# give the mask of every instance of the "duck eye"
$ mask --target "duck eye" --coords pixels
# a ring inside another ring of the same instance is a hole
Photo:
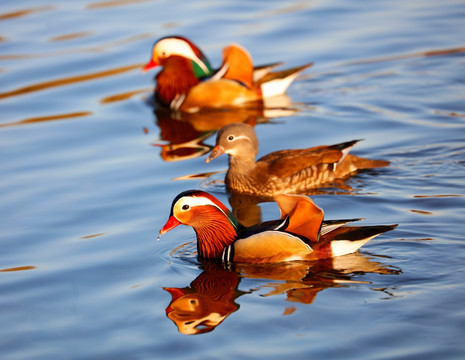
[[[229,135],[231,136],[228,136],[227,140],[228,138],[228,141],[230,141],[234,140],[234,136],[233,135]]]
[[[182,206],[182,210],[188,210],[189,209],[189,205],[186,204]]]

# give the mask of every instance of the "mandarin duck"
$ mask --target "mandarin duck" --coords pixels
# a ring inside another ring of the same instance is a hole
[[[244,123],[234,123],[225,126],[218,131],[215,146],[206,161],[207,163],[224,153],[229,154],[229,167],[225,179],[228,190],[239,193],[269,197],[277,193],[300,193],[330,182],[335,179],[344,178],[360,169],[364,169],[384,167],[389,165],[389,161],[365,159],[348,153],[359,140],[355,140],[333,145],[325,145],[304,149],[283,150],[270,153],[255,161],[258,151],[258,139],[252,126]]]
[[[287,88],[300,72],[312,65],[312,63],[286,70],[274,72],[271,70],[280,63],[257,67],[253,66],[250,54],[241,46],[234,44],[223,49],[223,61],[221,67],[215,71],[202,51],[191,41],[184,37],[178,36],[169,36],[159,39],[153,46],[151,60],[143,67],[144,72],[160,65],[162,69],[156,76],[155,95],[159,103],[176,111],[192,113],[208,108],[233,108],[247,103],[258,102],[271,97],[284,94]]]
[[[355,221],[359,219],[323,221],[323,212],[308,196],[280,194],[274,197],[281,211],[281,219],[262,223],[249,227],[245,227],[238,221],[230,210],[211,194],[196,190],[189,190],[179,194],[173,201],[169,218],[159,233],[159,237],[180,224],[192,226],[197,236],[197,248],[199,257],[204,259],[219,260],[225,263],[235,262],[242,263],[272,263],[299,260],[310,261],[338,256],[352,253],[377,235],[393,229],[398,225],[362,226],[346,226],[348,222]]]

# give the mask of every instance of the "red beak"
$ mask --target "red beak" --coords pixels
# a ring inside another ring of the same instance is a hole
[[[218,145],[214,147],[212,151],[208,157],[205,161],[207,163],[208,163],[215,158],[223,154],[224,153],[224,149],[222,146]]]
[[[171,304],[175,301],[186,294],[184,292],[182,289],[176,288],[170,288],[164,287],[163,289],[167,291],[171,294],[172,298],[172,299],[169,306],[165,309],[167,315],[173,311],[172,307],[171,309]]]
[[[161,230],[159,232],[159,239],[160,237],[160,236],[173,229],[181,223],[173,216],[170,216],[168,220]]]
[[[152,58],[144,67],[142,70],[143,74],[144,73],[149,70],[153,68],[158,66],[160,64],[157,64]]]

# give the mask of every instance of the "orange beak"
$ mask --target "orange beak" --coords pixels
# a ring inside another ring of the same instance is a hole
[[[208,157],[205,161],[207,163],[208,163],[215,158],[216,158],[223,154],[225,150],[224,149],[222,146],[218,145],[214,147],[212,151]]]
[[[168,220],[161,230],[160,229],[158,239],[164,234],[169,231],[173,229],[180,224],[181,224],[174,216],[170,216]]]
[[[149,70],[158,66],[159,66],[158,62],[157,64],[152,58],[144,67],[142,70],[143,73],[147,72]]]

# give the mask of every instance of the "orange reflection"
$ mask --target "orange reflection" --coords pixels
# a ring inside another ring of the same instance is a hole
[[[83,37],[85,37],[89,36],[93,33],[89,32],[78,32],[74,33],[57,36],[55,36],[49,39],[49,41],[56,42],[61,41],[65,41]]]
[[[149,89],[142,89],[138,90],[127,92],[122,93],[109,96],[106,97],[100,100],[100,103],[104,104],[121,101],[127,100],[131,98],[132,96],[143,93],[147,92]]]
[[[355,274],[375,273],[382,274],[400,274],[401,270],[394,268],[373,260],[369,257],[359,252],[322,260],[313,263],[297,262],[292,262],[271,266],[261,266],[246,264],[236,265],[236,271],[240,272],[242,278],[248,278],[269,279],[274,281],[259,286],[259,289],[271,289],[265,296],[280,295],[285,294],[287,301],[297,302],[307,304],[311,304],[314,300],[319,292],[327,288],[334,287],[346,286],[350,284],[368,283],[364,281],[352,279]]]
[[[241,264],[232,264],[226,269],[223,264],[215,263],[206,263],[202,273],[185,288],[163,287],[166,291],[170,293],[172,298],[166,309],[166,315],[177,327],[182,334],[193,335],[211,332],[229,316],[240,308],[235,300],[240,296],[265,289],[270,291],[262,296],[285,295],[287,301],[305,304],[312,304],[319,292],[327,288],[347,286],[351,284],[370,284],[366,281],[353,279],[355,275],[359,277],[367,273],[387,274],[396,275],[401,273],[400,269],[394,268],[376,261],[371,257],[357,252],[347,255],[311,263],[299,262],[293,262],[265,265]],[[239,289],[240,280],[244,278],[259,279],[250,290],[243,291]],[[289,315],[298,310],[294,307],[286,307],[282,315]]]
[[[38,117],[31,118],[15,122],[0,124],[0,128],[5,127],[24,125],[43,122],[60,120],[73,118],[87,116],[92,115],[92,112],[77,112],[75,113],[71,113],[55,115],[46,116]]]
[[[421,214],[424,215],[433,215],[433,213],[429,211],[419,210],[411,209],[410,212],[415,213]]]
[[[205,145],[203,141],[214,134],[218,129],[232,122],[245,122],[253,126],[259,123],[265,123],[271,118],[293,115],[297,110],[291,103],[287,96],[280,96],[273,99],[258,107],[241,107],[230,109],[224,109],[218,110],[210,109],[191,114],[187,113],[173,112],[166,108],[160,106],[156,106],[154,112],[157,124],[161,129],[160,138],[163,142],[158,142],[154,144],[162,149],[161,156],[165,161],[176,161],[185,160],[198,157],[208,153],[213,146]]]
[[[17,267],[2,269],[0,269],[0,272],[13,272],[17,271],[32,270],[37,268],[34,266],[19,266],[21,267]]]
[[[440,115],[446,116],[457,117],[465,118],[465,114],[463,113],[456,112],[452,111],[453,112],[441,110],[435,110],[434,113]]]
[[[174,322],[180,332],[187,335],[201,334],[213,331],[224,319],[237,310],[239,306],[235,301],[240,295],[245,294],[237,289],[239,282],[239,276],[233,271],[225,270],[220,264],[207,264],[204,270],[188,287],[180,288],[165,287],[164,290],[168,291],[171,295],[172,299],[166,310],[167,317]]]
[[[413,198],[437,198],[454,197],[462,197],[462,195],[454,194],[440,194],[436,195],[414,195]]]
[[[80,237],[80,239],[88,239],[101,236],[105,235],[105,233],[95,233],[97,234],[93,234]]]
[[[150,0],[110,0],[112,1],[108,1],[93,3],[86,6],[87,9],[96,9],[100,8],[113,7],[126,5],[130,5],[149,1]]]
[[[140,68],[142,64],[137,64],[135,65],[130,65],[94,73],[81,75],[65,78],[48,81],[27,86],[14,90],[6,92],[0,93],[0,99],[1,99],[13,96],[17,96],[39,91],[51,88],[68,85],[100,78],[117,75],[126,72],[136,69]]]
[[[5,20],[20,17],[26,16],[33,13],[42,11],[46,11],[50,10],[54,8],[54,6],[44,6],[40,7],[32,8],[21,10],[16,11],[10,13],[0,14],[0,20]]]

